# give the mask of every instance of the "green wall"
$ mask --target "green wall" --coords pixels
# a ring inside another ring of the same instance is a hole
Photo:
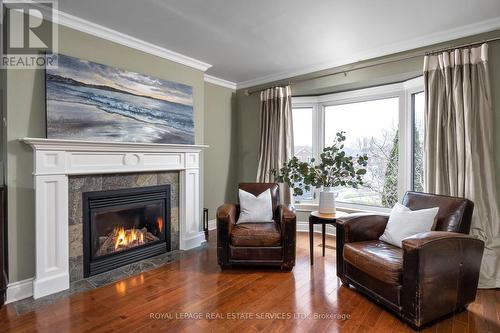
[[[5,181],[4,166],[6,158],[6,134],[5,125],[3,120],[6,115],[6,98],[7,90],[6,92],[7,80],[6,71],[0,68],[0,185],[4,185]],[[0,25],[1,29],[3,29],[3,25]]]
[[[385,84],[403,81],[421,75],[423,66],[423,55],[408,60],[396,61],[403,57],[420,54],[424,51],[454,45],[500,36],[500,31],[492,32],[448,42],[402,53],[344,66],[295,78],[288,79],[267,84],[265,86],[284,84],[291,81],[304,79],[330,73],[346,71],[347,75],[339,74],[322,78],[309,80],[292,85],[292,96],[317,95],[370,87]],[[258,160],[260,119],[259,110],[259,95],[258,90],[264,86],[258,86],[247,89],[253,93],[248,96],[243,89],[236,91],[236,125],[238,145],[237,149],[238,171],[237,181],[254,181],[256,177]],[[494,151],[498,168],[500,164],[500,41],[490,43],[489,56],[495,123]],[[307,213],[299,214],[298,219],[302,221],[307,221]],[[497,187],[500,194],[500,174],[497,178]],[[349,72],[350,69],[366,66],[370,67]],[[376,65],[387,61],[394,61],[390,63]]]
[[[7,148],[6,181],[8,188],[8,239],[9,261],[9,281],[13,282],[33,277],[35,272],[35,238],[34,193],[32,173],[33,169],[32,149],[18,140],[24,137],[45,137],[45,101],[44,72],[40,70],[8,70],[6,75],[7,89],[7,129],[6,134]],[[205,85],[202,71],[179,64],[74,30],[59,26],[59,52],[68,55],[120,68],[186,84],[192,86],[194,95],[195,141],[200,144],[204,142],[204,123]],[[217,95],[217,103],[224,103],[224,112],[227,112],[227,104],[231,102],[228,94]],[[225,186],[215,183],[210,185],[213,192],[225,192]],[[209,150],[204,157],[204,162],[210,164],[212,156]],[[217,109],[212,102],[212,109]]]
[[[236,126],[237,154],[238,182],[251,182],[256,180],[258,161],[258,155],[260,135],[260,98],[259,93],[254,93],[247,97],[242,90],[238,90],[236,96],[236,114],[235,118],[236,122]]]
[[[237,171],[236,146],[235,119],[232,112],[234,100],[234,90],[209,83],[205,83],[205,144],[210,146],[204,154],[204,165],[205,179],[204,198],[205,208],[209,208],[209,220],[214,219],[217,208],[225,202],[233,202],[236,198],[236,183],[235,185]]]

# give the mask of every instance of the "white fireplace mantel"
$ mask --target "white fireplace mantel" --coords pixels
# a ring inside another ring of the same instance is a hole
[[[188,145],[102,142],[35,138],[20,139],[34,149],[34,172],[36,212],[36,275],[33,284],[33,296],[37,298],[58,292],[69,288],[68,191],[68,175],[76,175],[179,170],[179,207],[180,249],[185,250],[199,246],[204,240],[204,233],[200,230],[202,211],[200,203],[200,154],[203,149],[209,147],[204,145]]]

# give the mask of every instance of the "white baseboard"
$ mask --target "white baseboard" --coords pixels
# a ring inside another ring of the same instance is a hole
[[[36,299],[69,289],[70,285],[69,280],[70,282],[69,272],[64,273],[55,275],[39,279],[35,278],[33,285],[33,295],[34,299]]]
[[[11,283],[7,284],[6,300],[6,304],[21,300],[33,296],[33,282],[34,278],[30,278],[24,280]]]
[[[188,239],[181,240],[180,249],[183,250],[187,250],[201,246],[202,244],[206,242],[205,235],[204,231],[199,231],[197,235]]]
[[[217,226],[217,222],[216,219],[213,219],[208,221],[208,229],[209,231],[214,230],[215,230]]]
[[[309,222],[301,221],[297,221],[297,232],[308,232],[309,230]],[[326,228],[326,234],[328,235],[335,236],[336,234],[336,229],[335,227],[331,225],[327,225]],[[215,219],[208,221],[208,229],[211,230],[215,230],[216,228],[216,219]],[[321,233],[321,226],[319,225],[315,225],[314,228],[314,232],[317,233]]]

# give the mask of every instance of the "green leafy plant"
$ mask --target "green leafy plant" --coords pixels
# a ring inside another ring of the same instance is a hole
[[[337,132],[333,143],[330,147],[325,147],[320,155],[319,161],[313,158],[308,162],[301,162],[297,157],[293,157],[278,170],[271,171],[278,183],[285,183],[292,188],[295,196],[303,195],[304,191],[309,191],[313,188],[346,186],[356,188],[363,183],[363,175],[367,174],[365,168],[368,163],[368,155],[354,156],[350,156],[345,153],[343,143],[346,139],[345,132]]]

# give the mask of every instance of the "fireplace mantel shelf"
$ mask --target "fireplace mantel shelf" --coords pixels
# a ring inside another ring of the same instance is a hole
[[[133,172],[159,171],[193,169],[199,169],[199,153],[209,146],[203,145],[149,144],[145,143],[122,143],[90,141],[66,140],[35,138],[25,138],[20,140],[32,147],[35,153],[35,162],[34,175],[62,174],[66,175]]]
[[[73,175],[173,171],[179,171],[179,207],[180,249],[185,250],[199,246],[204,241],[204,232],[200,231],[202,217],[200,183],[200,153],[209,146],[199,145],[131,143],[122,143],[35,138],[22,138],[21,141],[31,146],[34,152],[34,180],[36,212],[35,216],[36,236],[36,276],[33,283],[34,298],[46,296],[69,288],[69,252],[68,229],[68,177]]]
[[[96,151],[200,151],[210,146],[207,145],[172,144],[145,143],[125,142],[111,142],[99,141],[77,140],[57,139],[35,138],[26,137],[26,138],[19,139],[28,144],[37,150],[60,150],[83,151],[89,150]]]

